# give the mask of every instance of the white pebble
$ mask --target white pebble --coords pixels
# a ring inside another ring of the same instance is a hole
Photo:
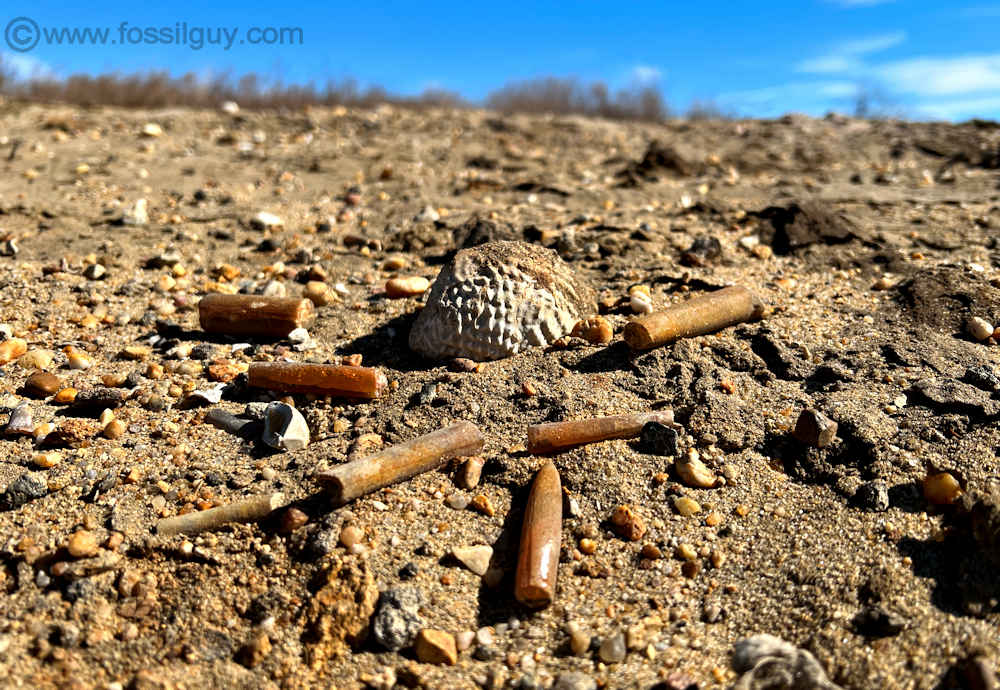
[[[979,341],[984,340],[992,335],[994,331],[994,326],[981,317],[972,317],[967,324],[967,329],[970,335],[975,339]]]

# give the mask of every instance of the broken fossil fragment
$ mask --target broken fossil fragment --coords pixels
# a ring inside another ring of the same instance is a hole
[[[517,241],[502,241],[488,243],[458,252],[453,261],[442,270],[432,286],[425,306],[411,329],[409,343],[411,349],[431,359],[463,357],[479,361],[504,358],[534,346],[544,346],[569,333],[580,318],[596,313],[595,292],[554,252],[539,246]]]
[[[268,405],[264,413],[264,426],[263,441],[268,445],[276,449],[292,451],[301,449],[308,445],[310,438],[310,432],[305,419],[299,411],[290,405],[279,402],[273,402]]]

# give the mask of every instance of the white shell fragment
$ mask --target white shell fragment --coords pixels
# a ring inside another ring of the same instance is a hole
[[[139,198],[128,208],[124,212],[122,219],[122,224],[130,226],[145,226],[149,221],[147,201],[145,198]]]
[[[534,346],[544,346],[569,333],[580,318],[596,313],[595,294],[555,252],[536,245],[514,241],[488,243],[458,252],[452,262],[440,272],[430,290],[426,305],[411,329],[409,343],[411,349],[431,359],[462,357],[479,361],[504,358]]]
[[[297,409],[285,403],[273,402],[266,407],[264,415],[264,425],[263,441],[268,445],[279,450],[295,451],[306,447],[310,439],[310,432],[305,419]]]

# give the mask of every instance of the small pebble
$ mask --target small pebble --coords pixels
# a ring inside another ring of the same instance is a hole
[[[603,662],[609,664],[622,662],[625,658],[626,654],[626,647],[624,634],[619,632],[604,639],[599,648],[598,655]]]
[[[943,472],[929,475],[922,481],[923,494],[926,500],[933,505],[951,505],[962,495],[963,491],[959,482],[951,473]]]
[[[452,557],[461,563],[472,572],[481,577],[485,575],[488,569],[493,553],[493,548],[487,545],[474,545],[476,546],[455,547],[451,553]]]
[[[616,532],[620,537],[629,541],[636,541],[640,540],[647,530],[644,522],[631,506],[621,505],[614,510],[611,520]]]
[[[411,277],[394,278],[387,281],[385,287],[386,296],[392,299],[418,296],[423,294],[430,286],[428,279],[420,276],[413,276]]]
[[[99,547],[98,542],[94,534],[89,531],[81,530],[72,534],[67,541],[67,549],[70,555],[76,558],[83,558],[96,555]]]
[[[602,316],[594,316],[589,318],[578,321],[574,326],[571,332],[572,336],[581,338],[594,345],[605,345],[611,342],[614,334],[613,329],[609,321]]]
[[[359,543],[364,537],[364,533],[359,527],[352,525],[347,525],[341,530],[340,537],[340,542],[344,547],[349,549]]]
[[[800,414],[793,432],[794,437],[800,441],[818,448],[823,448],[829,445],[835,439],[838,427],[837,423],[830,419],[822,413],[813,409],[805,409]]]
[[[993,335],[994,328],[991,323],[980,317],[972,317],[966,324],[967,331],[976,341],[983,341]]]
[[[56,375],[46,372],[38,372],[28,377],[24,385],[24,392],[26,396],[37,398],[44,398],[54,394],[60,390],[64,385],[63,381]]]
[[[685,517],[693,516],[701,511],[701,505],[696,501],[688,497],[678,497],[674,499],[673,504],[676,511],[681,515]]]

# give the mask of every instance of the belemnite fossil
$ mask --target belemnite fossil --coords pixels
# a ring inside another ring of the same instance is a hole
[[[409,344],[411,349],[430,359],[464,357],[480,361],[504,358],[534,346],[544,346],[569,333],[579,319],[596,313],[595,291],[550,249],[518,241],[502,241],[488,243],[458,252],[452,261],[440,272],[430,290],[427,302],[410,331]]]

